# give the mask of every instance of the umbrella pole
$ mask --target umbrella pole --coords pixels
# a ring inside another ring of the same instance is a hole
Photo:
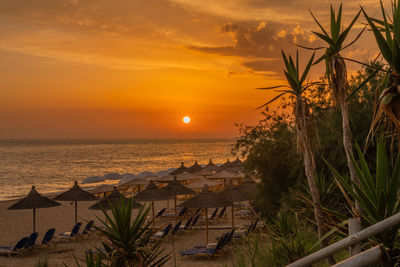
[[[153,224],[153,229],[155,229],[155,214],[154,205],[154,201],[152,201],[152,211],[153,219],[152,226]]]
[[[207,208],[205,208],[205,214],[206,228],[206,241],[205,246],[207,246],[208,242],[208,219]]]
[[[232,205],[232,231],[234,228],[234,205]]]
[[[75,201],[75,224],[77,224],[77,201]]]
[[[177,223],[177,206],[176,208],[177,204],[177,198],[175,195],[174,202],[174,206],[175,210],[174,208],[175,216],[175,226]]]
[[[33,208],[33,232],[35,232],[35,225],[36,215],[36,211],[35,210],[37,209]]]

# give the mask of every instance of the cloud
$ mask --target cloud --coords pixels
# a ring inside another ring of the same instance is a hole
[[[297,47],[293,44],[301,44],[307,46],[314,46],[317,42],[315,38],[311,33],[307,33],[298,25],[291,29],[284,30],[281,25],[276,25],[269,24],[265,21],[262,21],[250,27],[237,23],[227,23],[218,27],[218,32],[222,35],[226,35],[230,37],[234,45],[226,46],[188,46],[189,49],[203,53],[216,54],[222,56],[233,56],[238,57],[241,61],[241,65],[251,72],[260,73],[268,75],[276,75],[282,68],[281,59],[281,49],[290,52],[294,52]]]

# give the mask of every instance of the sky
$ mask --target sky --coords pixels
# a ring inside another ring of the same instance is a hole
[[[330,3],[337,7],[340,1],[306,0],[163,0],[35,0],[0,0],[0,138],[229,138],[238,136],[237,123],[254,124],[261,118],[256,108],[274,97],[277,93],[258,90],[254,88],[277,85],[283,83],[281,56],[281,49],[294,54],[297,48],[294,44],[316,47],[322,45],[310,31],[318,30],[309,13],[309,8],[324,25],[328,25]],[[366,61],[376,55],[376,46],[370,33],[366,33],[356,44],[344,51],[344,56]],[[378,14],[378,1],[366,0],[362,1],[344,1],[344,22],[346,26],[359,9],[361,3],[372,16]],[[323,64],[314,67],[312,78],[323,75]],[[356,36],[364,25],[357,23],[349,38]],[[302,64],[310,55],[308,51],[300,50]],[[191,116],[192,122],[186,125],[181,121],[184,116]],[[359,68],[353,64],[348,65],[350,72]]]

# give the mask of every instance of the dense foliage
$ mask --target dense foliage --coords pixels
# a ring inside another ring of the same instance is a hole
[[[262,113],[264,117],[258,124],[253,126],[245,125],[238,125],[240,136],[232,151],[246,157],[245,168],[248,173],[255,172],[261,177],[261,185],[258,192],[258,203],[264,216],[274,215],[282,205],[287,205],[291,201],[295,201],[295,194],[289,194],[290,190],[302,187],[305,180],[301,156],[297,153],[296,138],[293,119],[290,112],[290,101],[282,101],[278,111],[266,109]],[[340,112],[335,105],[331,96],[322,85],[311,88],[309,96],[312,101],[314,114],[317,123],[319,144],[316,156],[317,171],[328,178],[331,174],[322,159],[322,156],[332,164],[341,173],[348,172],[345,154],[342,143],[341,119]],[[350,119],[354,143],[363,143],[368,133],[372,117],[374,101],[374,93],[382,76],[378,74],[370,80],[349,100]],[[375,69],[370,67],[364,67],[350,78],[350,88],[354,91]],[[367,157],[367,161],[373,165],[374,161],[373,156]],[[370,147],[368,151],[374,150]],[[285,199],[283,204],[281,199]]]

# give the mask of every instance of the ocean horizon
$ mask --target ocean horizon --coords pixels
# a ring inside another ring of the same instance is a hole
[[[0,185],[2,189],[0,193],[0,200],[5,200],[17,198],[27,194],[32,185],[36,186],[39,192],[46,194],[61,191],[70,187],[73,181],[81,182],[89,176],[102,176],[108,173],[117,173],[122,174],[126,173],[137,174],[144,171],[156,172],[178,167],[182,161],[187,166],[191,166],[196,159],[201,164],[206,164],[210,158],[215,163],[224,163],[228,158],[233,159],[231,150],[236,138],[207,138],[185,139],[157,138],[153,139],[139,138],[61,138],[41,139],[26,138],[22,139],[0,139]],[[116,183],[117,181],[108,181],[89,185],[94,186],[106,183]]]

